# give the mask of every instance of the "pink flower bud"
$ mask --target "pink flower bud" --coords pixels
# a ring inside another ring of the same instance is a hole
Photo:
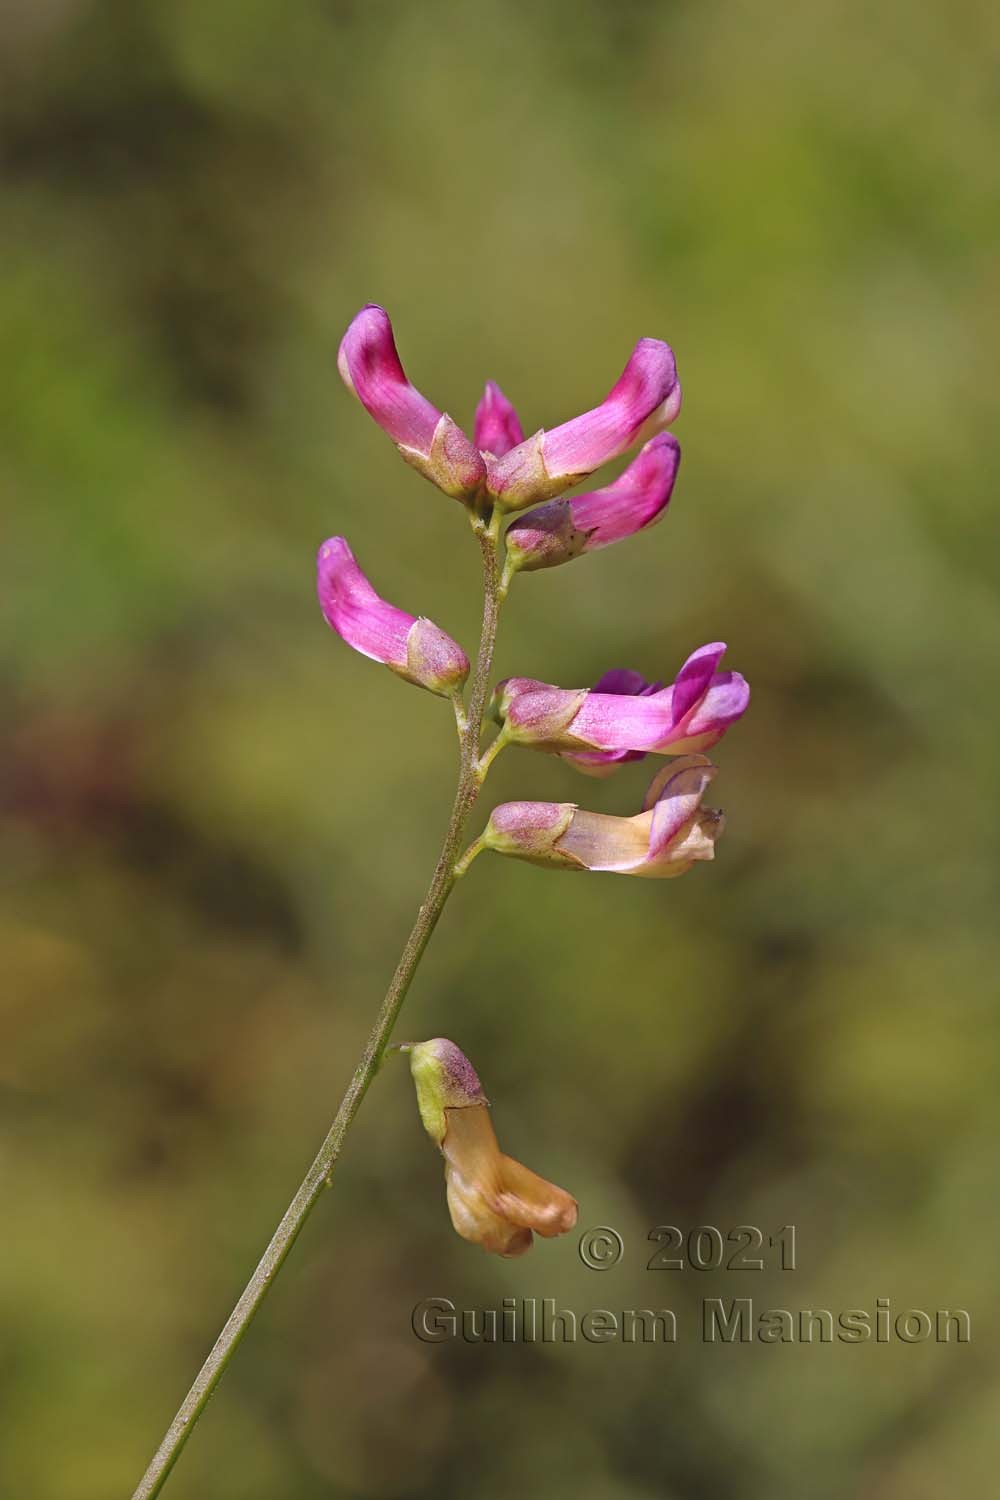
[[[451,418],[442,413],[408,381],[396,350],[390,318],[381,307],[368,303],[353,319],[339,347],[338,366],[343,380],[377,422],[392,438],[404,459],[449,495],[464,501],[476,495],[485,483],[485,464],[478,450]]]
[[[565,756],[580,769],[611,762],[581,762],[581,752],[634,752],[678,755],[705,750],[722,738],[729,725],[741,717],[749,703],[749,687],[741,674],[715,670],[726,649],[722,642],[701,647],[685,663],[671,687],[645,686],[634,691],[622,691],[620,682],[610,688],[604,679],[592,690],[567,690],[528,679],[509,679],[496,690],[491,711],[504,725],[507,739]]]
[[[604,464],[661,431],[677,417],[682,397],[673,354],[667,343],[647,337],[638,341],[621,376],[600,406],[552,430],[540,432],[488,465],[488,490],[505,510],[518,510],[560,494]]]
[[[454,1043],[443,1037],[408,1047],[421,1118],[429,1134],[444,1155],[448,1204],[454,1228],[462,1237],[504,1257],[517,1257],[531,1248],[534,1232],[549,1238],[571,1230],[577,1221],[577,1203],[569,1194],[500,1152],[490,1117],[489,1106],[471,1063]]]
[[[626,818],[588,812],[569,804],[510,803],[494,809],[482,839],[486,847],[530,862],[564,868],[614,872],[649,878],[671,878],[685,873],[695,861],[714,858],[714,842],[725,826],[720,811],[701,807],[701,800],[716,768],[702,755],[689,755],[661,770],[651,784],[641,814]]]
[[[477,449],[499,458],[524,440],[523,430],[515,409],[495,382],[488,381],[475,414],[474,439]]]
[[[344,537],[331,537],[320,547],[317,563],[317,586],[321,609],[328,624],[354,649],[389,668],[404,679],[443,696],[453,696],[468,676],[469,661],[461,647],[430,620],[413,616],[383,600],[365,577]]]
[[[550,567],[625,538],[653,524],[663,515],[671,496],[680,460],[680,447],[673,435],[662,433],[650,440],[624,472],[611,484],[596,491],[548,502],[516,521],[505,533],[512,569],[529,571]]]

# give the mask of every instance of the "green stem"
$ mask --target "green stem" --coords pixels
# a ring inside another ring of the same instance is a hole
[[[415,972],[453,886],[464,869],[456,869],[466,822],[481,789],[480,742],[501,603],[498,555],[500,516],[473,522],[483,555],[484,599],[482,629],[464,726],[461,719],[459,778],[448,827],[430,884],[357,1066],[328,1133],[304,1179],[281,1220],[258,1265],[190,1389],[133,1496],[133,1500],[150,1500],[157,1496],[305,1222],[331,1178],[346,1137],[368,1089],[381,1064],[393,1028]]]

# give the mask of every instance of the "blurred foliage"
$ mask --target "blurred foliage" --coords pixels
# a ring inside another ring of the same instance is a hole
[[[671,884],[561,876],[485,857],[455,895],[409,1000],[401,1035],[452,1035],[480,1067],[505,1147],[578,1194],[583,1224],[614,1223],[626,1238],[626,1261],[603,1278],[582,1268],[571,1236],[507,1265],[457,1240],[404,1069],[386,1069],[364,1109],[339,1173],[171,1482],[172,1497],[545,1497],[920,1500],[989,1487],[1000,1466],[1000,1367],[990,1337],[998,1208],[996,656],[1000,627],[993,491],[998,464],[996,7],[619,0],[391,5],[382,0],[3,0],[0,72],[3,601],[1,1143],[4,1189],[0,1491],[27,1500],[100,1500],[130,1491],[327,1125],[419,899],[449,805],[454,749],[448,709],[343,649],[319,620],[311,582],[315,545],[343,530],[383,593],[471,642],[478,612],[475,549],[459,511],[410,470],[338,383],[338,334],[365,299],[388,305],[413,379],[465,423],[486,375],[499,379],[531,427],[559,422],[602,396],[638,335],[670,338],[685,384],[684,465],[669,519],[649,536],[516,585],[497,668],[582,685],[617,663],[667,677],[694,645],[721,636],[755,688],[751,714],[717,752],[728,828],[716,865]],[[410,1308],[432,1293],[475,1308],[521,1294],[614,1309],[746,1294],[781,1306],[967,1306],[975,1330],[970,1347],[422,1346],[409,1331]],[[799,1225],[798,1272],[645,1275],[650,1225]],[[490,791],[634,810],[646,767],[598,785],[543,757],[509,751]]]

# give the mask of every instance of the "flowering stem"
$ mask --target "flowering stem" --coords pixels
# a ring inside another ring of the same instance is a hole
[[[160,1494],[165,1481],[306,1220],[331,1178],[345,1139],[367,1091],[384,1058],[388,1041],[417,967],[459,873],[457,866],[464,828],[481,789],[480,740],[501,604],[499,557],[500,514],[473,521],[482,552],[484,583],[483,623],[467,712],[459,717],[460,735],[459,779],[445,839],[426,894],[359,1061],[326,1138],[273,1235],[257,1267],[179,1409],[132,1499],[149,1500]]]

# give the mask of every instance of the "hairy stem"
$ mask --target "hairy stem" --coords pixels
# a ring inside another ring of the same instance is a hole
[[[157,1496],[306,1220],[331,1178],[345,1139],[369,1087],[382,1062],[391,1033],[416,970],[450,892],[464,868],[456,869],[465,825],[481,789],[480,740],[502,597],[500,587],[498,556],[500,516],[474,522],[483,557],[484,601],[482,628],[467,712],[458,718],[460,733],[459,779],[446,835],[427,891],[359,1061],[330,1128],[314,1160],[273,1235],[259,1263],[179,1409],[132,1499],[149,1500]]]

